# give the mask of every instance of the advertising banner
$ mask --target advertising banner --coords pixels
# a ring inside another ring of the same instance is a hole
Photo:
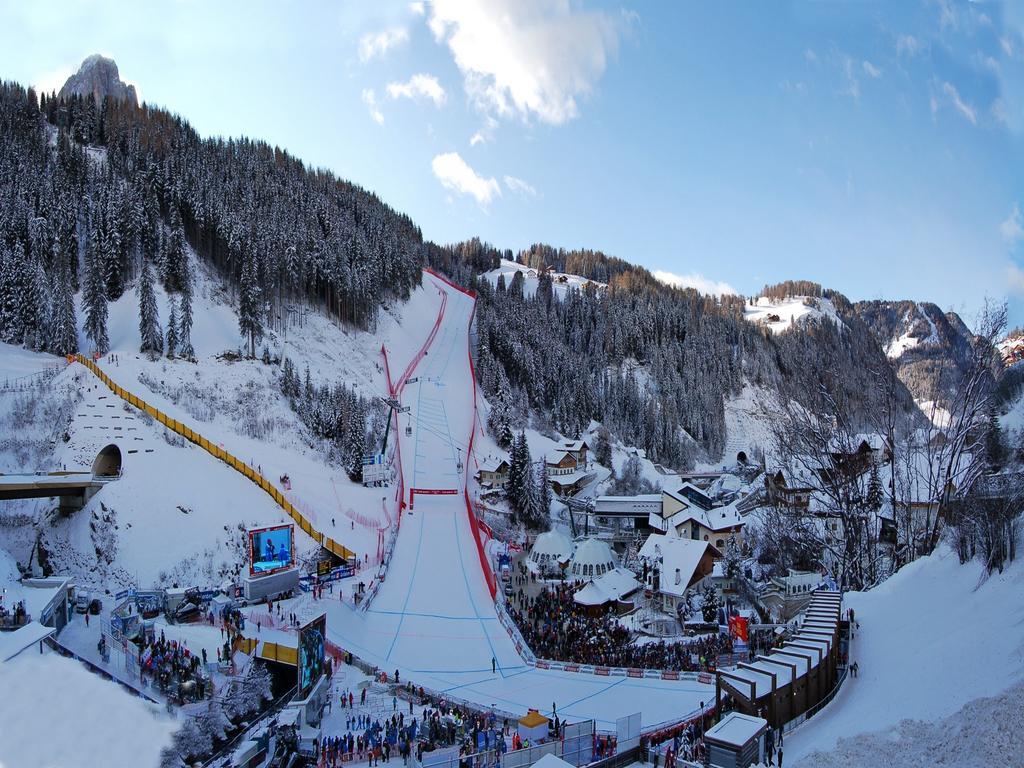
[[[740,616],[731,616],[729,619],[729,627],[730,635],[735,642],[745,645],[748,643],[748,618]]]

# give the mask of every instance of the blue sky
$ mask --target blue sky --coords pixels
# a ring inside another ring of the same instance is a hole
[[[137,84],[144,99],[182,114],[202,133],[260,137],[367,187],[420,224],[426,237],[442,243],[476,236],[516,250],[535,242],[599,249],[707,289],[755,293],[765,283],[790,278],[814,279],[853,298],[927,299],[971,317],[984,296],[1009,297],[1013,322],[1024,324],[1024,4],[912,1],[893,3],[582,3],[563,0],[448,0],[420,3],[23,3],[0,0],[0,77],[54,88],[94,51],[115,57],[125,79]]]

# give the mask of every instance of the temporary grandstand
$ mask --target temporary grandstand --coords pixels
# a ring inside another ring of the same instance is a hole
[[[737,710],[746,714],[765,718],[773,727],[780,728],[797,719],[804,719],[817,710],[819,704],[831,696],[837,682],[839,668],[845,661],[849,625],[841,619],[841,595],[837,592],[818,590],[813,595],[799,630],[788,642],[766,655],[759,656],[749,663],[740,663],[735,670],[718,670],[716,678],[716,700],[720,707],[723,693],[731,696]]]

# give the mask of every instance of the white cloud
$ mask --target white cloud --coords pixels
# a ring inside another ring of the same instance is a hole
[[[463,76],[466,91],[475,106],[484,113],[505,117],[535,118],[553,125],[563,124],[579,115],[577,99],[590,93],[606,68],[608,59],[617,49],[623,20],[600,12],[581,10],[569,0],[535,0],[531,2],[511,3],[501,0],[435,0],[428,5],[430,28],[438,42],[446,44]]]
[[[1005,241],[1011,246],[1015,245],[1019,241],[1024,239],[1024,218],[1020,209],[1019,204],[1015,203],[1008,217],[1000,225],[1000,231]]]
[[[653,273],[655,279],[672,286],[683,288],[693,288],[704,294],[717,296],[729,294],[734,295],[740,295],[728,282],[711,280],[698,273],[692,273],[684,275],[679,275],[665,271],[658,270]]]
[[[912,58],[922,51],[923,45],[921,41],[912,35],[906,34],[898,36],[896,43],[896,51],[898,55],[905,55]]]
[[[1024,270],[1012,263],[1006,267],[1006,277],[1010,293],[1024,294]]]
[[[502,178],[508,190],[523,197],[532,197],[537,195],[536,189],[529,183],[519,178],[510,175],[506,175]]]
[[[69,77],[75,73],[76,69],[70,66],[65,66],[42,74],[34,78],[33,84],[39,93],[44,93],[48,94],[61,89]]]
[[[418,0],[415,2],[409,2],[409,9],[412,14],[418,16],[425,16],[425,4],[422,0]]]
[[[999,38],[1000,45],[1004,52],[1009,57],[1013,57],[1014,51],[1014,47],[1013,42],[1009,36],[1003,36]]]
[[[375,93],[372,89],[364,89],[362,92],[362,102],[368,107],[371,118],[381,126],[384,122],[384,117],[377,105]]]
[[[476,199],[481,206],[486,206],[496,197],[501,197],[501,191],[497,181],[493,178],[486,179],[478,174],[455,152],[450,152],[433,157],[432,168],[434,174],[445,188],[454,191],[461,195],[469,195]]]
[[[470,139],[470,146],[474,146],[492,141],[496,130],[498,126],[498,122],[492,115],[484,115],[484,124],[477,131],[473,133]]]
[[[809,62],[813,63],[818,61],[818,57],[815,51],[811,49],[807,49],[805,52],[805,59]]]
[[[423,97],[431,100],[438,108],[445,102],[446,94],[436,77],[432,75],[419,73],[414,75],[405,83],[392,82],[387,85],[386,89],[390,98],[394,99],[403,98],[415,99]]]
[[[367,33],[360,38],[359,45],[359,55],[360,61],[365,63],[377,57],[382,57],[391,49],[408,41],[409,37],[407,29],[397,27],[374,33]]]
[[[1000,68],[999,64],[995,58],[980,51],[977,51],[974,56],[973,60],[979,68],[983,68],[988,70],[997,75],[1000,73]]]
[[[947,81],[941,82],[941,90],[946,102],[949,104],[967,120],[973,125],[977,125],[977,116],[976,109],[970,104],[963,100],[955,86]],[[931,106],[933,113],[938,110],[940,103],[934,96],[931,101]]]
[[[959,18],[956,10],[950,0],[937,0],[937,4],[939,8],[939,17],[940,27],[944,30],[947,26],[956,29],[959,27]]]
[[[876,79],[881,77],[882,71],[870,62],[866,60],[862,62],[862,67],[865,73],[872,78]]]
[[[854,60],[848,56],[841,56],[841,68],[844,74],[846,82],[846,87],[840,91],[841,94],[848,95],[855,100],[859,99],[860,93],[860,86],[857,74]]]

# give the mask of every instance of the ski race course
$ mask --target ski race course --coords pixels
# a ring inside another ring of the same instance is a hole
[[[406,503],[413,488],[418,490],[411,509],[405,509],[387,574],[369,608],[365,612],[335,601],[324,601],[328,615],[328,633],[332,641],[391,674],[398,669],[402,679],[481,706],[521,715],[530,707],[549,713],[554,703],[560,716],[573,721],[595,719],[600,730],[614,730],[616,719],[642,711],[644,730],[686,718],[714,700],[714,688],[692,679],[670,680],[534,668],[524,660],[498,617],[474,535],[465,493],[472,465],[470,440],[475,424],[475,388],[468,348],[474,298],[429,273],[423,279],[445,293],[436,327],[419,361],[390,360],[391,369],[406,370],[394,389],[410,413],[401,415],[398,436]],[[413,427],[411,437],[405,434],[406,421]]]
[[[632,677],[621,671],[567,665],[577,671],[536,667],[520,651],[499,617],[495,602],[496,586],[469,507],[468,478],[473,474],[472,437],[477,423],[475,378],[469,353],[469,332],[475,305],[474,297],[431,272],[424,272],[424,288],[439,293],[438,314],[430,326],[415,329],[423,338],[391,340],[404,359],[393,359],[383,350],[390,394],[407,410],[392,424],[397,443],[395,457],[401,469],[392,499],[400,525],[384,580],[374,579],[369,605],[357,608],[348,602],[324,600],[306,607],[327,612],[330,641],[391,675],[397,669],[403,679],[451,698],[519,717],[530,707],[549,714],[554,704],[560,717],[571,722],[594,719],[599,730],[614,731],[617,719],[641,712],[643,731],[687,720],[714,706],[714,687],[687,673]],[[78,361],[90,369],[111,391],[241,473],[266,492],[315,541],[344,557],[350,551],[295,509],[266,477],[199,433],[132,394],[93,362],[79,355]],[[120,369],[121,378],[129,381],[129,369]]]

